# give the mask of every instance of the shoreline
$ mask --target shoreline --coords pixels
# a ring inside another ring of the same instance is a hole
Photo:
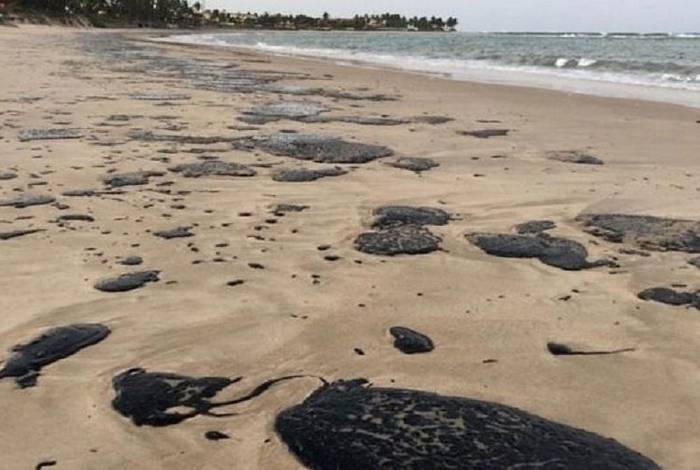
[[[630,242],[617,243],[587,232],[577,217],[590,213],[630,214],[698,220],[700,112],[673,104],[572,94],[549,90],[458,81],[393,70],[374,69],[239,50],[159,43],[148,39],[162,31],[22,27],[0,29],[0,155],[0,201],[34,193],[56,199],[47,204],[0,206],[0,240],[6,267],[0,274],[5,314],[0,322],[0,361],[11,357],[9,350],[56,326],[99,322],[112,330],[107,339],[44,367],[34,387],[19,389],[12,378],[0,379],[0,411],[6,423],[4,466],[13,470],[50,460],[68,468],[181,470],[247,468],[291,470],[301,467],[275,429],[275,418],[319,388],[319,379],[307,378],[280,383],[254,398],[219,410],[232,416],[199,415],[165,427],[139,426],[113,406],[115,376],[134,368],[199,377],[243,378],[211,399],[220,404],[245,395],[270,380],[297,374],[333,380],[366,378],[378,387],[394,387],[499,403],[612,439],[670,469],[691,470],[700,459],[700,397],[700,317],[695,309],[642,300],[637,294],[652,287],[685,285],[685,290],[700,290],[691,253],[647,250]],[[440,248],[428,253],[383,256],[357,249],[360,236],[376,231],[376,209],[396,205],[437,208],[450,219],[425,228]],[[592,265],[567,271],[533,258],[491,256],[469,240],[474,233],[514,234],[519,223],[551,220],[550,235],[580,244]],[[265,144],[307,134],[335,137],[373,153],[376,159],[343,161],[347,147],[331,145],[330,160],[315,161]],[[396,349],[390,329],[399,325],[427,335],[435,346],[429,353],[408,355]],[[128,292],[106,292],[94,287],[124,273],[148,272],[148,283]],[[23,141],[27,129],[69,130],[67,139]],[[567,150],[600,157],[603,165],[577,164],[552,157]],[[553,342],[582,351],[622,351],[607,355],[555,356],[548,345]],[[401,158],[429,159],[436,165],[419,172],[395,166]],[[231,436],[216,443],[204,437],[212,430]],[[318,179],[295,183],[298,174]]]
[[[196,31],[183,34],[178,32],[170,33],[154,40],[159,42],[173,44],[184,44],[203,47],[225,48],[252,51],[279,57],[290,57],[308,60],[320,60],[339,65],[347,64],[371,69],[390,70],[434,76],[439,76],[445,79],[475,83],[542,89],[587,96],[635,100],[662,103],[668,103],[700,110],[700,92],[671,86],[667,87],[643,83],[625,83],[589,77],[575,77],[563,75],[555,70],[529,70],[496,64],[484,67],[469,66],[460,70],[428,71],[426,63],[415,58],[397,56],[391,60],[375,58],[368,54],[363,58],[354,58],[350,56],[332,57],[337,52],[329,49],[326,53],[314,53],[301,49],[293,51],[276,46],[265,49],[259,46],[235,44],[218,44],[190,41],[188,37],[216,34],[217,31]],[[222,35],[228,33],[219,31]],[[264,31],[272,33],[277,31]]]

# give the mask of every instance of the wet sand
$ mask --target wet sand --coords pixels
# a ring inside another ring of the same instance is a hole
[[[293,375],[321,376],[329,381],[362,377],[381,387],[399,387],[496,402],[609,437],[671,469],[694,469],[700,457],[700,311],[693,305],[673,306],[637,298],[641,291],[658,286],[693,292],[700,289],[700,270],[688,262],[698,254],[596,236],[576,217],[583,213],[628,214],[699,220],[700,111],[675,105],[584,96],[542,90],[460,82],[387,70],[368,69],[226,49],[154,44],[145,40],[149,33],[95,31],[25,26],[0,28],[0,176],[0,199],[0,203],[28,194],[47,197],[43,204],[0,206],[0,233],[42,230],[0,239],[2,257],[0,357],[52,327],[100,322],[112,331],[106,338],[42,368],[35,385],[22,389],[10,377],[0,380],[2,468],[21,469],[56,460],[56,468],[289,469],[301,467],[274,431],[275,417],[319,388],[314,376],[282,382],[250,400],[216,411],[236,413],[228,417],[198,415],[170,427],[137,426],[112,407],[114,377],[132,367],[196,377],[243,378],[215,395],[220,403],[246,394],[265,381]],[[560,269],[547,258],[500,257],[488,254],[470,241],[474,234],[515,234],[515,225],[542,218],[554,222],[550,236],[577,242],[587,251],[583,270]],[[393,230],[404,236],[427,232],[440,249],[423,254],[384,256],[358,249],[358,235]],[[438,208],[451,216],[445,224],[373,226],[373,209],[395,205]],[[402,354],[388,329],[403,326],[428,336],[435,348],[423,354]],[[140,287],[122,292],[96,290],[97,282],[127,273],[158,271]],[[344,171],[306,182],[280,181],[280,170],[328,170],[338,167]],[[292,131],[337,137],[356,146],[269,138]],[[388,165],[402,157],[430,158],[440,165],[418,173]],[[597,156],[604,165],[579,164],[551,157],[566,150]],[[624,351],[616,354],[554,355],[547,346],[554,341],[581,351]],[[26,129],[70,129],[57,139],[39,140]],[[233,165],[172,168],[214,159]],[[206,431],[220,431],[231,438],[215,441],[205,438]],[[309,206],[299,211],[278,210],[280,204]],[[142,257],[142,265],[121,264],[130,256]],[[489,137],[474,131],[508,130]],[[287,103],[270,111],[264,105]]]

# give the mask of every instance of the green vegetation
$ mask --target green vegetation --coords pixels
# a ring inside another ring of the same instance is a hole
[[[362,30],[366,31],[381,30],[453,31],[458,23],[458,19],[450,17],[446,21],[438,17],[416,17],[410,18],[397,14],[386,13],[381,15],[356,15],[352,18],[331,18],[328,13],[324,13],[322,17],[317,18],[304,15],[295,15],[244,13],[230,13],[214,10],[209,13],[208,21],[245,28],[276,29],[285,29],[289,30],[302,29],[333,30]]]
[[[201,25],[201,15],[193,8],[188,5],[187,0],[9,0],[9,4],[5,6],[6,13],[29,17],[41,15],[57,18],[68,18],[83,17],[96,26],[101,26],[107,24],[125,24],[143,26],[163,26],[167,25],[196,26]]]
[[[352,18],[333,18],[326,12],[320,17],[312,17],[304,15],[289,15],[262,13],[233,13],[217,10],[202,10],[200,2],[196,1],[191,5],[185,0],[0,0],[0,13],[14,13],[65,18],[83,17],[95,25],[133,25],[154,27],[167,26],[215,26],[245,29],[320,30],[360,30],[365,31],[388,30],[439,31],[453,31],[458,23],[456,18],[443,19],[435,17],[410,18],[397,14],[386,13],[381,15],[357,15]]]

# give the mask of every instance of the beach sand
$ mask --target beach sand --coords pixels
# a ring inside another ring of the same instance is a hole
[[[275,415],[307,397],[320,383],[313,376],[280,383],[254,399],[220,410],[236,414],[229,417],[198,416],[169,427],[137,426],[111,408],[113,376],[134,367],[193,376],[244,377],[217,395],[218,402],[241,396],[266,380],[299,373],[333,380],[363,377],[378,385],[422,390],[501,403],[614,439],[670,469],[694,469],[700,458],[700,310],[638,300],[637,293],[648,288],[683,283],[689,291],[700,289],[700,271],[687,262],[693,255],[675,251],[623,254],[619,250],[639,247],[609,242],[586,233],[574,219],[583,212],[637,214],[700,220],[700,111],[674,105],[576,95],[543,90],[461,82],[428,76],[218,48],[200,48],[145,42],[148,32],[115,32],[26,26],[0,28],[0,170],[17,176],[0,182],[0,201],[28,193],[54,196],[59,204],[0,208],[0,232],[29,229],[44,231],[2,241],[0,357],[49,328],[77,323],[105,323],[112,331],[106,339],[43,369],[35,387],[20,389],[10,377],[0,380],[1,468],[28,469],[43,461],[57,461],[56,468],[107,469],[292,469],[301,467],[274,432]],[[270,176],[282,168],[317,168],[329,166],[274,155],[235,139],[273,134],[283,129],[390,147],[395,156],[343,167],[348,174],[301,183],[276,182]],[[556,222],[551,234],[581,242],[592,259],[615,257],[619,266],[567,271],[534,260],[489,256],[464,237],[473,232],[512,233],[514,225],[539,218]],[[370,230],[373,209],[387,205],[435,206],[453,215],[449,224],[427,228],[441,239],[442,250],[423,255],[387,257],[363,253],[354,248],[355,237]],[[252,106],[283,101],[312,101],[330,110],[320,116],[385,116],[407,119],[397,126],[286,120],[255,125],[238,121]],[[188,178],[167,168],[197,161],[203,154],[250,166],[257,174],[251,177],[207,176]],[[96,281],[131,271],[160,270],[160,281],[129,292],[105,293],[92,287]],[[428,335],[436,345],[431,353],[406,355],[395,349],[388,328],[403,325]],[[82,138],[20,142],[18,135],[26,128],[78,128]],[[162,171],[142,185],[107,188],[102,179],[111,172]],[[609,355],[553,356],[546,348],[550,340],[592,351],[631,348],[635,351]],[[551,160],[547,152],[577,150],[601,157],[605,165],[582,165]],[[420,174],[386,165],[400,157],[426,157],[441,165]],[[323,88],[312,96],[291,96],[260,85],[259,78],[282,79],[268,84]],[[133,130],[184,136],[217,136],[216,140],[146,141]],[[214,80],[212,73],[242,72],[239,90]],[[164,239],[153,232],[189,226],[193,237]],[[485,139],[462,134],[481,129],[509,129],[509,134]],[[308,205],[305,211],[274,215],[277,204]],[[89,214],[95,221],[55,222],[64,214]],[[124,266],[117,262],[130,254],[143,257],[142,266]],[[95,197],[69,197],[64,191],[96,189]],[[214,443],[203,437],[211,429],[231,437]],[[453,118],[439,125],[414,118],[427,115]],[[380,93],[395,100],[354,99]]]

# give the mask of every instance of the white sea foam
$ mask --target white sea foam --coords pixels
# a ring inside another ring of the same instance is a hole
[[[594,59],[582,58],[578,60],[578,66],[581,67],[589,67],[596,64],[597,62],[598,61]]]

